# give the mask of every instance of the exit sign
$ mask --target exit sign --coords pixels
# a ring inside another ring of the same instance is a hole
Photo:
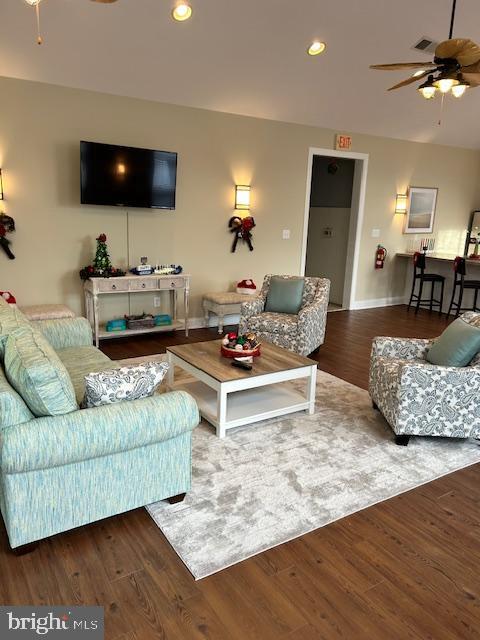
[[[351,150],[352,142],[352,137],[348,135],[342,134],[337,134],[336,136],[335,145],[335,149],[338,150]]]

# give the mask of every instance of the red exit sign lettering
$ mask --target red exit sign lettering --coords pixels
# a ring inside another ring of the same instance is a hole
[[[342,134],[337,134],[336,137],[336,144],[335,146],[336,150],[351,150],[352,144],[352,137],[348,135]]]

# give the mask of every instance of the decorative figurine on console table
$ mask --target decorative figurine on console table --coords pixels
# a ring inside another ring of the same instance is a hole
[[[92,265],[89,265],[81,269],[79,274],[82,280],[87,280],[93,277],[116,277],[125,276],[125,271],[112,266],[106,242],[107,242],[107,236],[103,233],[96,238],[97,244],[96,254]]]

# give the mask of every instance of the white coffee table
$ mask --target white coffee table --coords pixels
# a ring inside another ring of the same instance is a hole
[[[261,357],[255,358],[251,372],[233,367],[230,359],[222,357],[220,353],[220,340],[168,347],[167,357],[170,367],[167,376],[167,384],[172,389],[185,389],[196,399],[201,415],[216,428],[217,435],[221,438],[225,437],[227,430],[240,426],[253,423],[270,418],[304,410],[310,414],[314,414],[316,383],[317,362],[268,343],[261,344]],[[175,365],[180,367],[192,376],[194,380],[175,381],[174,376]],[[302,394],[291,385],[279,384],[305,378],[305,392]]]

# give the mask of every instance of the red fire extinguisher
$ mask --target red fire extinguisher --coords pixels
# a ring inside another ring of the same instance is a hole
[[[383,246],[379,244],[377,247],[376,253],[375,264],[375,269],[382,269],[384,268],[384,264],[387,254],[387,250]]]

